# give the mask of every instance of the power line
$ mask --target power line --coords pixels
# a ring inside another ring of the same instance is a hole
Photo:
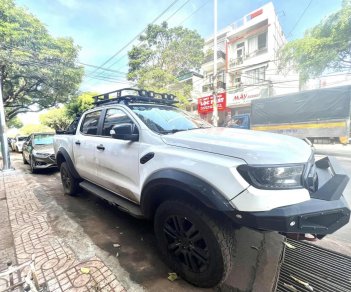
[[[137,39],[144,33],[148,26],[147,26],[139,33],[133,38],[125,45],[115,53],[91,73],[94,73],[99,70],[105,65],[113,59],[118,55],[131,44]],[[158,20],[172,7],[180,0],[174,0],[164,11],[151,22],[151,24],[153,24]]]
[[[106,68],[100,68],[101,70],[111,72],[120,74],[124,75],[128,73],[126,72],[115,70],[110,69]],[[84,66],[95,68],[99,68],[99,66],[85,63],[79,62],[76,63],[83,65]]]
[[[300,16],[296,22],[292,29],[289,33],[288,35],[291,36],[292,33],[301,20],[304,15],[311,4],[313,0],[310,0],[308,4],[305,8]]]
[[[180,6],[173,14],[168,17],[165,21],[169,21],[169,19],[170,19],[182,9],[186,4],[190,2],[190,0],[188,0]]]
[[[210,0],[207,1],[203,3],[204,4],[199,7],[191,14],[178,24],[178,26],[182,25],[184,23],[188,20],[201,9],[209,3],[212,1]]]
[[[201,9],[212,0],[209,0],[207,1],[192,13],[179,23],[176,25],[179,26],[181,25],[189,19]],[[167,21],[177,13],[191,0],[187,0],[182,6],[176,10],[176,12],[171,15],[166,21]],[[125,54],[122,56],[116,61],[111,65],[106,68],[110,68],[112,67],[116,64],[120,62],[123,58],[127,56],[129,54]],[[138,46],[142,43],[140,42],[139,42]],[[117,69],[124,67],[122,66]]]

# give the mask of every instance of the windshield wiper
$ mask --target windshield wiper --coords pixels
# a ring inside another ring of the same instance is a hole
[[[209,126],[199,126],[201,127],[193,128],[187,129],[189,130],[202,129],[213,128]]]
[[[173,129],[171,130],[166,130],[158,131],[162,134],[171,134],[182,131],[186,131],[190,129]]]

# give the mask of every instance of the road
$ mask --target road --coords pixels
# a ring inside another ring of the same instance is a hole
[[[63,195],[59,172],[55,170],[43,171],[34,175],[30,174],[29,166],[23,164],[21,154],[12,153],[11,157],[14,168],[21,170],[28,175],[28,179],[33,180],[39,185],[34,192],[49,214],[50,220],[57,234],[63,238],[82,259],[90,257],[95,254],[117,269],[123,275],[129,275],[130,279],[143,286],[149,291],[207,291],[203,289],[198,289],[181,280],[170,282],[167,278],[169,270],[159,257],[153,232],[153,227],[150,222],[136,219],[126,214],[102,200],[88,193],[83,191],[75,197]],[[351,222],[333,234],[328,236],[316,244],[351,256]],[[345,169],[347,173],[351,173],[351,157],[336,155],[341,164]],[[351,206],[351,182],[344,193]],[[117,249],[114,244],[121,245]]]
[[[337,231],[333,234],[328,236],[324,239],[318,242],[317,244],[323,247],[346,254],[351,256],[351,222],[345,226]],[[332,156],[336,157],[347,174],[351,177],[351,145],[344,146],[342,145],[316,145],[316,151],[317,157],[322,157],[326,155]],[[351,206],[351,180],[344,191],[344,195],[350,206]]]

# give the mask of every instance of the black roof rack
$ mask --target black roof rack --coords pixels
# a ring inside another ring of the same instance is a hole
[[[172,105],[178,102],[175,95],[171,94],[163,93],[157,93],[152,91],[148,91],[140,89],[128,88],[125,88],[113,91],[99,95],[93,97],[94,101],[93,105],[98,106],[104,104],[110,104],[121,103],[127,105],[131,103],[136,103],[140,102],[145,103],[155,104]]]

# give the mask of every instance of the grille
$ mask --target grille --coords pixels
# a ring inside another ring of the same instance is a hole
[[[288,240],[289,243],[296,247],[295,249],[286,248],[285,251],[284,260],[280,272],[277,289],[276,292],[290,292],[294,290],[288,288],[286,285],[291,285],[301,292],[309,292],[311,291],[291,278],[291,275],[309,284],[313,289],[313,291],[324,292],[351,292],[351,257],[344,255],[307,243],[299,241]]]

